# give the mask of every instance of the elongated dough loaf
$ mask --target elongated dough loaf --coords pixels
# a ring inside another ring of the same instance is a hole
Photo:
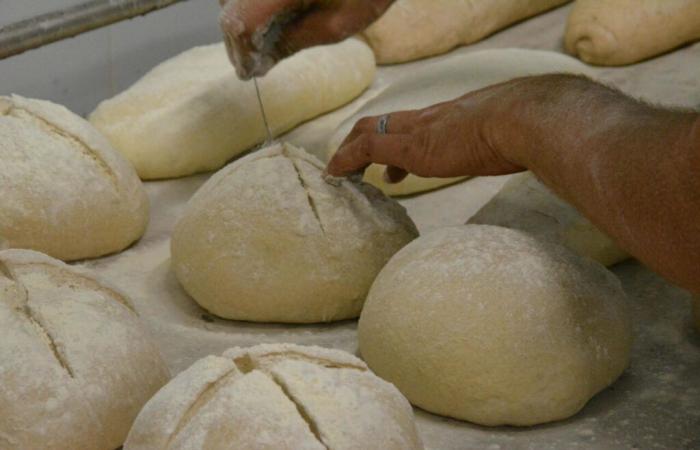
[[[468,223],[475,224],[495,225],[524,231],[547,242],[554,242],[565,246],[577,253],[591,258],[607,266],[613,265],[626,259],[630,256],[617,247],[615,243],[570,205],[555,195],[530,172],[526,172],[513,176],[494,197],[471,218]]]
[[[327,153],[330,159],[361,117],[379,115],[397,111],[424,108],[440,102],[451,100],[473,91],[518,77],[551,73],[569,73],[591,75],[590,69],[575,58],[549,51],[518,49],[493,49],[466,54],[454,55],[413,70],[376,96],[340,125],[329,141]],[[396,196],[407,195],[438,188],[461,180],[465,178],[425,178],[409,175],[404,181],[394,184],[386,183],[383,179],[384,165],[373,164],[365,171],[364,180],[380,189],[388,195]],[[391,119],[387,127],[391,130]]]
[[[264,141],[266,135],[253,81],[244,82],[238,79],[229,61],[223,43],[191,49],[157,66],[123,93],[101,103],[89,118],[135,166],[142,179],[172,178],[220,168],[230,159]],[[307,120],[345,104],[363,92],[373,81],[375,70],[374,56],[368,46],[357,39],[351,39],[339,44],[309,49],[283,61],[266,76],[258,81],[268,120],[274,135],[278,135]]]
[[[169,373],[154,343],[143,328],[128,299],[117,290],[85,271],[74,268],[42,254],[27,250],[6,250],[0,252],[0,449],[53,450],[113,450],[122,444],[137,414],[150,397],[168,381]]]
[[[364,34],[374,51],[379,64],[399,63],[444,53],[457,46],[475,42],[511,24],[568,2],[570,0],[397,0],[380,19],[366,30]]]
[[[148,221],[148,200],[142,184],[131,165],[112,147],[106,139],[85,120],[55,103],[14,96],[0,98],[0,235],[8,247],[33,249],[63,260],[71,260],[95,257],[122,250],[142,236]]]
[[[415,427],[411,407],[395,387],[372,374],[364,363],[350,354],[335,350],[286,344],[258,345],[248,349],[232,348],[220,356],[209,356],[198,361],[176,377],[153,397],[139,415],[125,445],[124,450],[152,450],[156,449],[183,450],[360,450],[418,450],[423,448]]]
[[[622,65],[634,63],[668,51],[686,43],[700,39],[700,1],[696,0],[577,0],[569,17],[566,31],[565,44],[568,51],[589,63],[601,65]]]

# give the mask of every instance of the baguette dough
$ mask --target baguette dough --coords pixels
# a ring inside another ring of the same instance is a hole
[[[287,344],[259,345],[250,349],[232,348],[221,357],[210,356],[200,360],[176,377],[150,400],[139,415],[125,445],[125,450],[150,450],[164,448],[171,450],[321,450],[325,449],[348,450],[417,450],[423,448],[416,430],[411,407],[395,387],[372,374],[363,362],[348,353],[316,347],[305,347]]]
[[[570,0],[397,0],[382,17],[365,31],[364,35],[374,50],[378,63],[383,64],[399,63],[444,53],[459,45],[470,44],[514,23],[568,2]]]
[[[309,154],[288,144],[277,144],[238,160],[216,174],[192,197],[182,218],[175,228],[171,243],[173,268],[182,286],[202,307],[221,317],[246,321],[303,323],[322,322],[358,317],[372,281],[393,254],[417,236],[416,228],[401,206],[369,185],[357,184],[343,179],[337,187],[322,181],[322,164]]]
[[[577,253],[595,260],[606,266],[610,266],[629,258],[628,254],[617,247],[613,241],[585,218],[573,207],[555,195],[530,172],[514,175],[492,199],[469,220],[470,224],[496,225],[523,231],[545,241],[557,243],[565,246]]]
[[[172,178],[220,168],[230,159],[264,141],[267,137],[253,82],[244,82],[238,79],[227,57],[223,43],[191,49],[158,65],[126,91],[101,103],[89,118],[135,166],[142,179]],[[373,82],[375,71],[375,62],[372,52],[366,44],[356,39],[350,39],[342,43],[305,50],[283,61],[258,82],[270,127],[274,135],[279,135],[305,121],[345,104],[359,95]]]
[[[630,64],[661,54],[687,43],[700,39],[700,1],[696,0],[577,0],[568,19],[565,38],[566,50],[591,64],[612,66]]]
[[[138,412],[151,396],[167,382],[169,374],[153,342],[144,329],[126,297],[85,271],[74,268],[42,254],[27,250],[6,250],[0,252],[0,449],[82,450],[113,450],[122,444]]]
[[[566,418],[580,410],[592,396],[615,381],[628,364],[632,339],[631,325],[624,292],[617,278],[598,263],[579,256],[564,247],[538,240],[520,231],[485,225],[469,225],[438,230],[417,239],[395,255],[380,273],[372,287],[360,319],[358,332],[361,353],[370,368],[381,377],[395,384],[413,404],[431,412],[486,425],[533,425]]]
[[[417,68],[365,104],[360,110],[341,124],[330,140],[327,153],[329,160],[350,132],[358,120],[367,116],[376,116],[402,110],[420,109],[445,101],[455,99],[472,91],[522,76],[561,72],[587,75],[591,75],[590,69],[576,59],[553,52],[535,50],[513,49],[496,49],[458,55]],[[365,172],[365,181],[379,188],[388,195],[395,196],[407,195],[434,189],[459,181],[465,178],[422,178],[410,174],[403,182],[395,184],[386,183],[383,179],[384,165],[373,164]]]
[[[100,256],[122,250],[142,236],[148,221],[148,198],[134,170],[88,122],[59,105],[45,101],[28,99],[13,95],[0,97],[0,190],[2,198],[0,205],[0,243],[4,240],[9,247],[33,249],[63,260],[73,260]]]

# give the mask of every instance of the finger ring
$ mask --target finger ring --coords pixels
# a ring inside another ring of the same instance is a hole
[[[385,114],[379,118],[379,120],[377,124],[377,133],[381,135],[384,135],[388,133],[387,129],[390,116],[389,114]]]

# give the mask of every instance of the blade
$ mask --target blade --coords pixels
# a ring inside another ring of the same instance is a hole
[[[255,87],[257,97],[263,122],[266,130],[267,136],[265,143],[266,144],[273,142],[274,138],[269,125],[261,95],[256,76],[253,80]]]

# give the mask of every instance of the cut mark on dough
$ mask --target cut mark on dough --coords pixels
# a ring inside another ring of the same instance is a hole
[[[330,448],[323,440],[317,425],[315,421],[311,417],[304,405],[296,399],[294,395],[292,395],[285,383],[276,374],[267,374],[272,381],[279,387],[288,400],[294,404],[301,418],[305,421],[311,432],[319,443],[328,450],[330,450]]]
[[[315,201],[311,193],[311,191],[308,185],[304,179],[295,159],[285,154],[291,163],[297,175],[299,181],[301,185],[305,192],[307,200],[311,210],[315,217],[318,223],[322,233],[325,235],[325,229],[323,224]]]
[[[13,105],[11,105],[7,110],[3,111],[3,115],[19,118],[23,118],[23,114],[34,120],[39,126],[51,134],[57,135],[77,145],[81,149],[81,153],[95,162],[98,166],[109,178],[116,190],[119,190],[118,178],[109,165],[100,157],[98,153],[89,146],[80,138],[64,130],[42,117],[24,108]]]
[[[281,352],[272,352],[257,356],[260,360],[277,358],[301,361],[316,364],[329,369],[350,369],[365,372],[368,370],[364,367],[359,365],[355,365],[347,363],[343,363],[309,355],[304,353],[289,350]],[[238,366],[240,371],[244,373],[248,373],[254,370],[262,369],[260,364],[248,354],[234,358],[234,363]]]
[[[14,276],[8,266],[2,261],[0,261],[0,276],[2,276],[13,282],[16,281]]]
[[[108,297],[120,304],[134,314],[138,316],[137,312],[128,300],[124,296],[110,288],[104,286],[98,282],[90,278],[79,273],[68,270],[60,267],[45,263],[30,263],[23,266],[38,266],[46,269],[50,272],[55,271],[62,275],[64,279],[71,278],[76,278],[83,283],[84,286],[90,289],[103,293]],[[74,287],[73,283],[66,282],[67,285]]]
[[[27,295],[24,305],[15,309],[24,316],[37,331],[46,343],[56,359],[61,366],[68,374],[71,378],[75,378],[73,371],[57,345],[52,335],[37,316],[34,313],[32,309],[29,305],[29,300]]]
[[[540,211],[535,209],[532,210],[532,211],[537,214],[545,217],[552,220],[556,223],[561,225],[561,221],[556,217],[546,213]]]
[[[219,391],[230,378],[239,374],[238,368],[234,366],[233,368],[226,372],[216,380],[208,384],[206,388],[201,392],[180,419],[175,429],[168,439],[168,440],[163,450],[170,448],[175,439],[179,434],[209,401],[214,398]]]

